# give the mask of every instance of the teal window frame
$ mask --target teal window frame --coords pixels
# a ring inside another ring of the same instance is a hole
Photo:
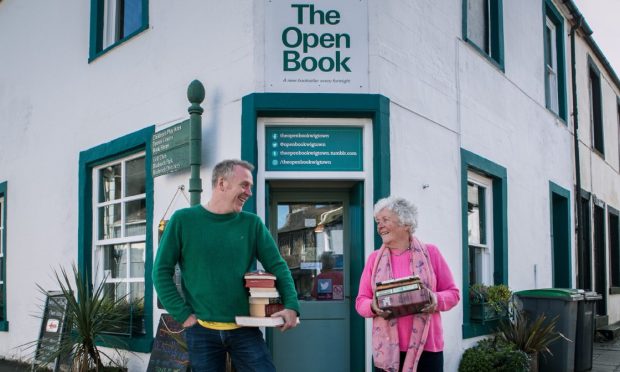
[[[0,208],[2,223],[1,225],[3,230],[1,235],[3,255],[0,263],[1,267],[1,272],[0,279],[3,283],[3,289],[0,299],[3,305],[0,309],[0,331],[7,332],[9,331],[9,322],[7,319],[7,297],[6,292],[7,286],[6,277],[7,241],[6,237],[7,233],[7,194],[8,184],[6,181],[0,183],[0,195],[3,199],[2,208]]]
[[[590,107],[590,122],[591,144],[592,149],[603,158],[605,158],[604,139],[604,126],[602,96],[602,89],[600,71],[592,58],[588,55],[588,84]]]
[[[155,127],[151,126],[81,152],[79,156],[79,187],[78,238],[78,270],[88,278],[93,278],[92,264],[93,244],[93,195],[92,174],[94,167],[141,151],[145,152],[145,168],[146,217],[145,262],[145,283],[144,306],[145,335],[117,336],[102,341],[101,346],[112,346],[138,352],[150,353],[153,341],[153,288],[152,279],[153,249],[153,190],[151,138],[154,132]]]
[[[462,215],[462,248],[463,260],[462,264],[463,302],[463,317],[462,334],[465,339],[493,333],[497,322],[479,323],[472,322],[470,318],[469,279],[469,259],[467,187],[468,177],[468,171],[473,171],[484,175],[492,180],[492,208],[493,214],[492,218],[493,250],[493,266],[494,270],[493,277],[494,284],[508,284],[508,241],[507,208],[507,173],[506,168],[465,149],[461,149],[461,193]]]
[[[556,28],[555,36],[555,42],[557,77],[557,86],[558,112],[553,113],[559,116],[566,124],[567,116],[566,65],[564,47],[564,19],[561,14],[553,4],[551,0],[543,0],[543,35],[545,35],[546,29],[546,18],[549,18]],[[544,82],[545,80],[546,97],[550,95],[546,72],[545,70]],[[547,59],[547,50],[549,50],[547,43],[547,38],[543,37],[545,56],[545,62]],[[553,112],[553,111],[547,98],[544,103],[548,109]]]
[[[550,232],[552,239],[551,252],[553,252],[552,267],[552,281],[554,284],[560,282],[564,284],[559,287],[572,288],[572,275],[571,271],[572,265],[571,232],[572,234],[570,207],[571,200],[570,191],[549,180]],[[554,198],[566,201],[567,212],[560,221],[554,221],[558,216],[554,216]],[[556,256],[554,248],[554,240],[559,242],[560,245],[565,247],[561,256]],[[561,224],[560,232],[560,236],[555,236],[554,231],[554,222]],[[568,274],[566,275],[558,276],[558,274]],[[567,273],[561,270],[569,271]]]
[[[468,5],[470,0],[463,0],[462,5],[462,36],[464,41],[465,41],[486,58],[496,66],[503,72],[505,71],[504,62],[504,49],[503,26],[503,0],[488,0],[489,8],[489,21],[488,30],[490,37],[490,53],[486,51],[468,37]]]
[[[610,258],[609,270],[610,276],[609,280],[610,286],[610,294],[620,294],[620,215],[620,211],[608,205],[607,207],[608,215],[608,234]]]
[[[252,93],[242,98],[241,149],[241,158],[254,164],[258,164],[257,117],[291,117],[368,118],[372,119],[373,153],[373,197],[375,202],[390,194],[390,142],[389,113],[390,101],[386,96],[375,94],[340,94],[318,93]],[[351,346],[353,350],[363,350],[365,341],[364,319],[358,316],[353,306],[350,308]],[[364,264],[363,259],[351,261],[350,274],[351,278],[360,278]],[[351,353],[350,366],[352,371],[360,371],[364,369],[364,360]],[[361,202],[363,198],[362,186],[353,191],[351,203]],[[244,210],[255,213],[257,198],[251,198],[244,206]],[[375,233],[375,246],[380,247],[381,238]],[[357,293],[358,289],[357,285],[352,285],[349,293]],[[356,208],[352,208],[351,213],[363,213]],[[352,245],[359,246],[364,243],[351,241]],[[254,180],[257,175],[256,168],[253,172]],[[256,194],[256,184],[252,191]]]
[[[106,0],[90,0],[91,7],[90,12],[90,27],[89,50],[89,63],[93,61],[102,55],[141,33],[149,28],[149,0],[140,0],[142,5],[141,24],[135,31],[123,36],[123,37],[105,48],[103,45],[105,16],[104,13],[104,4]]]

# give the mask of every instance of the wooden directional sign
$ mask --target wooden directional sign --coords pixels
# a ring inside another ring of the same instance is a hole
[[[190,167],[189,149],[190,133],[190,124],[189,119],[153,134],[151,143],[152,149],[152,167],[153,177],[175,172]]]
[[[183,327],[168,314],[162,314],[160,320],[150,357],[147,372],[182,372],[189,371],[189,358]]]
[[[34,363],[37,364],[45,361],[49,362],[50,357],[55,353],[57,353],[63,341],[70,337],[67,321],[67,301],[62,292],[48,292],[42,320],[39,338],[35,354]],[[65,354],[60,357],[54,358],[54,371],[58,371],[60,367],[61,362],[67,362],[69,358]]]

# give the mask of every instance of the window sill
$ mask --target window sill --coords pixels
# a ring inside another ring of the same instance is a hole
[[[464,40],[466,43],[468,45],[480,54],[496,68],[500,70],[503,75],[505,72],[504,65],[498,61],[488,54],[477,45],[470,40],[466,38]]]
[[[101,56],[105,54],[111,50],[122,44],[136,36],[149,28],[149,27],[150,26],[146,25],[138,29],[134,32],[126,37],[120,40],[100,51],[98,51],[90,55],[88,61],[89,64]]]
[[[128,350],[135,352],[149,353],[151,351],[153,342],[153,338],[146,335],[136,336],[131,337],[127,336],[103,335],[97,343],[97,346],[109,347]]]
[[[548,112],[551,114],[559,121],[565,126],[567,126],[567,122],[566,119],[561,116],[550,108],[546,106],[545,106]]]
[[[602,152],[593,146],[591,148],[592,152],[596,154],[604,160],[605,160],[605,156],[604,152]]]
[[[462,338],[466,339],[486,335],[494,333],[497,326],[499,322],[496,320],[492,320],[494,321],[490,321],[483,323],[464,323],[462,326]]]
[[[9,322],[7,321],[0,321],[0,331],[4,332],[8,332],[9,330]]]
[[[620,287],[610,287],[609,290],[609,294],[613,295],[618,294],[620,294]]]

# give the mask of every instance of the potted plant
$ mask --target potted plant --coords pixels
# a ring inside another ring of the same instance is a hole
[[[530,371],[534,372],[538,371],[538,355],[542,354],[543,356],[552,355],[548,345],[562,338],[568,340],[563,334],[555,330],[558,318],[557,316],[549,320],[544,313],[538,315],[538,317],[532,321],[523,310],[518,310],[514,304],[511,305],[510,317],[499,322],[498,337],[512,344],[517,348],[530,356]]]
[[[470,286],[469,290],[470,306],[470,316],[472,320],[482,322],[508,317],[509,304],[512,296],[512,292],[506,284],[501,284],[489,286],[477,283]]]
[[[99,349],[97,344],[105,340],[118,345],[123,345],[122,339],[109,334],[110,330],[119,327],[127,318],[125,298],[116,299],[110,296],[104,296],[105,280],[92,289],[88,277],[78,272],[77,268],[72,265],[73,274],[72,279],[63,267],[54,274],[62,296],[66,302],[66,312],[67,326],[70,331],[67,338],[62,338],[60,343],[51,350],[46,350],[44,360],[38,360],[39,366],[44,367],[58,358],[65,359],[70,356],[70,370],[79,372],[102,371],[120,371],[127,369],[116,361],[120,358],[114,357]],[[114,365],[105,366],[103,361],[107,359]],[[25,345],[33,347],[37,345],[38,340]],[[115,348],[111,348],[117,353],[122,361],[123,355]],[[47,294],[43,287],[39,286],[40,293]]]

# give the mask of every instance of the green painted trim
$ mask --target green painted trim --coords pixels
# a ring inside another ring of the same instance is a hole
[[[504,59],[503,20],[503,0],[491,0],[489,10],[491,17],[490,31],[491,35],[491,53],[490,55],[478,46],[478,45],[468,38],[467,31],[467,8],[468,0],[462,0],[462,39],[477,51],[503,72],[505,72]]]
[[[8,182],[6,181],[4,182],[0,182],[0,194],[4,199],[3,206],[4,204],[2,219],[4,228],[4,232],[2,236],[2,245],[4,252],[4,256],[2,260],[1,268],[2,272],[0,278],[4,284],[4,289],[1,300],[4,305],[0,314],[0,331],[8,331],[7,310],[6,285],[7,287],[6,274],[6,261],[8,256],[7,253],[7,240],[6,238],[8,229],[7,226],[7,217],[8,211],[7,204],[8,206],[7,198]]]
[[[468,284],[469,280],[469,259],[467,217],[467,170],[474,170],[484,174],[492,179],[493,201],[493,226],[494,248],[494,284],[508,284],[508,240],[507,205],[507,173],[506,168],[466,150],[461,148],[461,178],[462,250],[463,260],[462,264],[463,302],[463,323],[462,328],[463,338],[469,338],[491,333],[493,323],[483,324],[470,323],[469,294]]]
[[[618,273],[618,269],[620,266],[620,246],[612,246],[611,237],[612,239],[611,229],[612,231],[611,218],[612,215],[616,217],[619,221],[615,227],[616,231],[615,233],[617,237],[620,232],[620,211],[608,205],[607,206],[607,221],[608,229],[607,233],[608,239],[607,243],[609,246],[609,256],[610,264],[609,268],[610,274],[609,282],[610,288],[610,294],[620,294],[620,288],[618,287],[620,284],[620,273]],[[616,259],[617,258],[616,262],[613,262],[614,255]]]
[[[605,157],[605,149],[604,142],[605,144],[604,125],[603,99],[602,90],[602,81],[600,71],[592,57],[589,54],[587,57],[588,73],[589,76],[590,71],[593,71],[597,77],[598,81],[598,88],[597,92],[592,93],[598,95],[598,104],[595,108],[599,113],[599,120],[591,119],[595,126],[600,127],[601,135],[601,146],[600,150],[596,145],[595,142],[595,128],[590,128],[591,138],[591,147],[593,151],[598,154],[604,159]]]
[[[557,258],[553,242],[551,248],[554,260],[560,259],[558,267],[562,270],[556,273],[555,264],[552,264],[552,282],[556,283],[556,275],[560,275],[562,280],[560,280],[563,284],[557,287],[569,288],[573,288],[572,279],[572,269],[571,222],[571,211],[570,213],[571,198],[570,191],[549,180],[550,229],[550,233],[554,240],[559,239],[559,243],[563,248],[566,256]],[[555,214],[553,199],[554,195],[564,199],[566,210],[561,217],[560,223],[567,228],[563,235],[558,237],[553,231],[554,223],[554,212]]]
[[[556,28],[556,54],[558,74],[558,111],[557,115],[562,119],[565,125],[567,125],[567,108],[568,104],[567,97],[567,85],[566,70],[564,31],[564,19],[551,0],[543,0],[543,36],[546,24],[545,16],[550,18],[550,19]],[[547,40],[543,37],[543,47]]]
[[[109,51],[131,39],[144,31],[149,29],[149,0],[142,0],[142,16],[141,18],[142,24],[140,28],[104,49],[102,48],[103,43],[104,5],[104,0],[91,0],[90,30],[89,47],[89,56],[88,63],[92,62]]]
[[[389,120],[389,112],[390,102],[387,97],[376,94],[335,94],[313,93],[253,93],[243,97],[242,102],[241,137],[241,158],[254,164],[258,162],[257,133],[257,117],[342,117],[371,118],[373,129],[373,193],[374,202],[389,195],[391,186]],[[365,340],[363,320],[354,314],[354,301],[352,301],[351,316],[351,350],[364,350]],[[363,269],[363,256],[351,263],[351,278],[359,278]],[[252,198],[244,205],[244,210],[255,213],[257,200]],[[351,193],[351,197],[361,197],[357,188],[362,186],[355,186]],[[364,361],[355,360],[352,353],[351,366],[356,366]],[[375,233],[375,247],[379,247],[380,238]],[[353,292],[359,284],[351,279]],[[256,180],[256,168],[253,173]],[[361,211],[351,212],[362,213]],[[256,184],[253,191],[255,193]],[[363,241],[358,244],[363,245]]]
[[[359,290],[359,282],[364,266],[364,253],[361,249],[357,254],[350,254],[350,267],[349,271],[351,287],[349,291],[351,298],[352,305],[350,309],[350,334],[351,350],[364,350],[365,320],[358,315],[354,307],[355,300],[354,299]],[[351,247],[364,247],[364,187],[363,182],[358,182],[349,192],[350,239]],[[350,353],[350,371],[364,371],[364,359],[354,353]]]
[[[150,142],[156,126],[151,126],[81,152],[80,151],[79,160],[78,241],[78,271],[87,273],[88,278],[92,276],[92,170],[95,166],[118,159],[139,151],[145,151],[146,181],[145,187],[147,212],[146,216],[145,291],[144,301],[145,305],[145,335],[123,338],[131,351],[140,352],[150,352],[153,339],[153,287],[152,283],[153,247],[153,209],[154,189],[151,165],[152,161],[152,151]]]

